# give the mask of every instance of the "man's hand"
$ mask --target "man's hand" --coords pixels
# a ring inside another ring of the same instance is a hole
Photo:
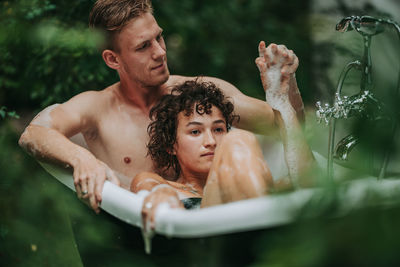
[[[119,186],[120,182],[111,169],[103,162],[97,159],[92,155],[87,155],[81,159],[76,163],[72,166],[74,170],[73,175],[74,179],[74,183],[78,197],[88,201],[90,206],[97,213],[101,212],[100,211],[99,205],[102,200],[102,192],[105,180],[108,180],[115,184]]]
[[[266,97],[267,101],[274,109],[279,110],[279,106],[288,101],[289,99],[289,93],[291,86],[291,79],[294,79],[294,74],[298,66],[298,59],[292,50],[288,50],[284,45],[280,45],[272,44],[267,47],[265,46],[265,42],[261,41],[258,48],[259,52],[259,56],[255,61],[260,73],[263,86],[266,93]]]

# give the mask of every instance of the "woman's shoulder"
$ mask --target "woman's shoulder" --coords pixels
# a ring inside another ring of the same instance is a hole
[[[158,185],[163,184],[168,184],[167,180],[166,180],[162,177],[156,173],[152,172],[139,172],[133,179],[131,183],[130,188],[131,191],[136,193],[142,190],[152,191],[151,190],[152,188]]]

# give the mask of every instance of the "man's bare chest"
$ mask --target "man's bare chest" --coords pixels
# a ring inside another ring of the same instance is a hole
[[[147,155],[147,145],[149,138],[147,131],[147,127],[150,122],[149,118],[146,116],[140,116],[132,114],[110,113],[101,117],[94,128],[84,133],[85,138],[90,150],[99,158],[105,161],[120,171],[125,173],[128,170],[132,170],[143,168],[148,169],[151,165],[151,161]]]

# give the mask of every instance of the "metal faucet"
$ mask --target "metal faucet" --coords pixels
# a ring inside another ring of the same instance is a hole
[[[332,118],[337,119],[347,118],[355,116],[358,117],[365,117],[369,119],[375,119],[377,115],[374,115],[378,112],[382,110],[380,102],[376,99],[372,93],[368,91],[364,91],[361,93],[350,97],[346,96],[342,96],[338,93],[335,94],[335,100],[333,106],[326,104],[322,107],[320,100],[316,104],[317,108],[316,115],[320,124],[323,120],[327,126]],[[377,110],[372,114],[368,113],[375,108]]]
[[[333,157],[342,160],[347,160],[350,152],[359,142],[358,136],[351,134],[340,140],[334,150],[336,123],[336,119],[345,119],[351,117],[363,117],[373,121],[387,118],[382,111],[382,105],[369,90],[372,89],[372,66],[370,45],[372,36],[384,32],[384,24],[393,26],[396,30],[400,40],[400,26],[393,21],[386,19],[379,19],[368,16],[353,16],[342,19],[336,26],[336,30],[343,32],[354,30],[363,36],[364,52],[361,62],[357,60],[347,64],[340,75],[335,95],[335,99],[333,105],[325,104],[323,106],[319,100],[316,104],[317,108],[316,115],[319,122],[324,122],[329,125],[328,164],[327,169],[328,177],[332,182],[333,176]],[[361,71],[362,75],[361,74],[360,92],[350,97],[341,95],[343,84],[348,72],[352,69],[356,69]],[[389,152],[386,151],[379,175],[379,179],[384,177],[389,159]],[[392,140],[396,132],[396,120],[392,118]],[[399,96],[400,86],[400,72],[397,87],[397,96]]]

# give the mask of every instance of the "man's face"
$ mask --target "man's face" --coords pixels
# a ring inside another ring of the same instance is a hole
[[[169,71],[167,66],[166,49],[165,43],[162,34],[162,30],[158,25],[152,14],[146,13],[134,19],[127,24],[117,36],[116,43],[119,49],[116,53],[120,63],[119,73],[121,81],[128,80],[141,86],[148,87],[158,86],[166,82],[169,77]]]

